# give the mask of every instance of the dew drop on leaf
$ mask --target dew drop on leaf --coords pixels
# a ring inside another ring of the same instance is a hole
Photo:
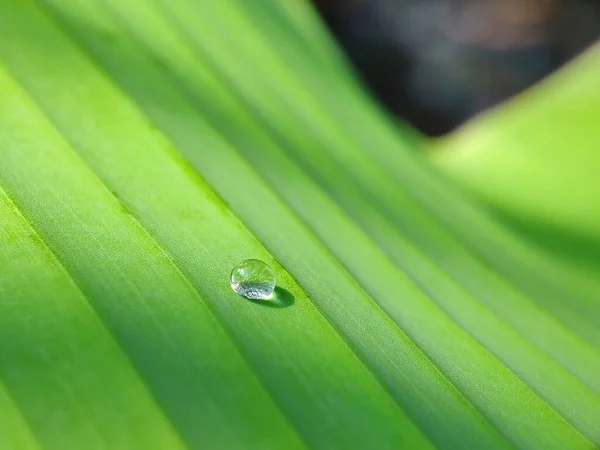
[[[276,283],[275,275],[271,267],[262,261],[255,259],[249,259],[242,262],[233,269],[230,280],[233,291],[249,299],[268,299],[272,298]]]

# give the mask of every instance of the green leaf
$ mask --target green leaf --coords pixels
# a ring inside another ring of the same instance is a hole
[[[0,316],[0,414],[10,422],[0,424],[5,448],[286,448],[478,448],[585,449],[600,444],[600,334],[596,283],[540,252],[493,221],[413,152],[422,141],[414,131],[392,125],[358,86],[309,7],[303,2],[88,0],[6,0],[0,4]],[[232,267],[246,258],[261,258],[275,269],[282,308],[273,308],[235,296],[227,282]]]
[[[525,232],[528,237],[550,249],[560,251],[560,255],[597,271],[600,252],[600,209],[592,205],[600,204],[600,185],[597,174],[600,166],[600,155],[597,144],[600,139],[600,131],[595,124],[600,111],[600,80],[595,75],[600,67],[600,46],[595,46],[565,69],[550,77],[538,86],[513,101],[482,117],[440,143],[432,157],[438,165],[485,200],[510,224]]]

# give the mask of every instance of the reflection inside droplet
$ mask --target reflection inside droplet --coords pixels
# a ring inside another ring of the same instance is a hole
[[[271,267],[262,261],[255,259],[250,259],[242,262],[232,270],[230,280],[233,291],[249,299],[268,299],[272,298],[276,283],[275,275]]]

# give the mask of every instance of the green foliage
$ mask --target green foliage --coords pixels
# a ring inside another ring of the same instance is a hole
[[[564,70],[555,74],[533,89],[495,111],[488,113],[441,142],[433,156],[438,165],[487,201],[500,216],[527,234],[530,239],[541,242],[547,248],[560,251],[561,256],[577,261],[596,270],[600,267],[600,208],[593,206],[600,204],[600,183],[598,179],[600,128],[596,125],[600,112],[600,80],[596,75],[600,69],[600,45],[590,50]]]
[[[1,449],[169,449],[174,448],[249,449],[373,449],[470,448],[585,449],[600,444],[600,335],[597,281],[571,261],[559,261],[504,229],[413,151],[421,142],[412,130],[398,130],[363,93],[304,1],[78,0],[3,0],[0,4],[0,420]],[[279,286],[293,296],[293,305],[274,309],[236,296],[227,284],[231,267],[247,258],[261,258],[275,269]]]

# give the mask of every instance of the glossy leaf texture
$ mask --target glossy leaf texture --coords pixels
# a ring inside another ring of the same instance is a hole
[[[558,260],[504,227],[414,150],[425,141],[388,120],[357,83],[307,3],[301,0],[277,2],[162,0],[3,0],[0,4],[0,412],[0,447],[10,449],[198,449],[398,449],[459,448],[590,449],[600,444],[600,329],[597,280],[571,261]],[[270,307],[238,297],[229,286],[229,272],[238,262],[254,257],[274,268],[285,307]]]

